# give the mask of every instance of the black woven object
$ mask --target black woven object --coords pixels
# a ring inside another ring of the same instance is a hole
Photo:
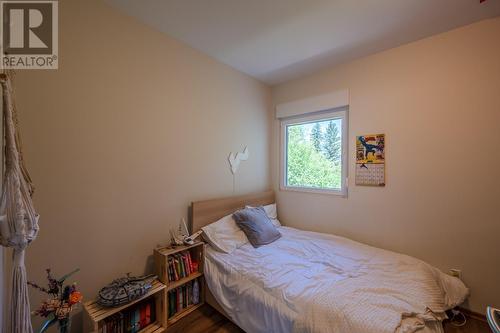
[[[101,289],[99,292],[97,301],[99,305],[110,307],[115,307],[123,305],[133,301],[145,295],[152,287],[152,282],[158,277],[154,275],[150,275],[139,277],[131,277],[128,273],[127,276],[113,280],[110,284]]]

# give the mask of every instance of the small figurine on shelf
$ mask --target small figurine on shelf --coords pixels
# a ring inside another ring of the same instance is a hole
[[[193,304],[198,304],[200,301],[200,295],[199,284],[196,278],[193,283]]]
[[[187,245],[193,245],[196,238],[200,236],[202,234],[202,230],[200,230],[195,233],[191,235],[189,235],[189,230],[187,226],[186,222],[184,218],[182,218],[180,223],[179,224],[178,231],[176,232],[171,229],[169,230],[171,238],[171,245],[174,249],[176,246]]]
[[[41,304],[38,310],[34,311],[32,314],[47,318],[39,332],[41,333],[45,332],[48,328],[57,323],[59,324],[59,333],[65,333],[69,332],[71,323],[70,315],[75,306],[81,302],[83,297],[76,287],[76,283],[64,286],[64,283],[67,278],[80,270],[77,269],[70,273],[65,275],[59,279],[55,279],[52,275],[50,269],[47,269],[48,288],[41,287],[35,283],[29,281],[28,284],[32,287],[49,295],[51,297]]]
[[[186,222],[184,218],[181,218],[181,222],[179,224],[177,232],[171,229],[170,230],[171,242],[171,246],[176,247],[176,246],[180,246],[184,244],[184,239],[189,235],[189,231]]]
[[[131,302],[145,295],[153,286],[153,282],[158,277],[155,275],[149,275],[138,277],[130,276],[129,272],[125,277],[117,278],[100,290],[98,296],[98,304],[107,307],[117,307]]]
[[[185,237],[184,242],[184,244],[189,245],[193,245],[196,238],[200,236],[203,232],[204,231],[200,230],[190,236]]]

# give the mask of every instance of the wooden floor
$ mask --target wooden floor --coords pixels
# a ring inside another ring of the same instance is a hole
[[[245,332],[211,307],[209,305],[205,305],[185,318],[168,328],[167,333],[243,333]],[[471,318],[468,318],[467,324],[462,327],[455,327],[446,322],[444,325],[445,329],[445,333],[491,333],[487,323],[483,321]]]
[[[489,327],[488,323],[486,321],[468,317],[466,325],[462,327],[455,327],[446,322],[444,323],[445,333],[490,333],[492,332]]]
[[[244,333],[244,331],[242,330],[217,311],[208,305],[204,305],[186,317],[178,321],[167,329],[167,333]]]

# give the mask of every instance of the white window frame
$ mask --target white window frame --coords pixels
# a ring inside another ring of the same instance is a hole
[[[338,195],[343,197],[347,197],[348,191],[348,162],[347,158],[348,146],[348,107],[342,107],[325,111],[310,113],[306,115],[292,117],[281,119],[280,150],[280,190],[285,191],[292,191],[323,194]],[[321,121],[333,120],[336,119],[342,119],[341,138],[341,188],[337,189],[291,186],[287,185],[287,130],[287,126],[303,124]]]

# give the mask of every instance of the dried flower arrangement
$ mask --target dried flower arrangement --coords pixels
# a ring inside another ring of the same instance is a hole
[[[32,314],[47,318],[40,329],[40,333],[45,332],[48,328],[57,323],[59,324],[59,332],[64,333],[69,332],[71,322],[70,319],[70,315],[75,306],[81,302],[83,297],[76,287],[76,283],[68,285],[64,285],[65,280],[80,270],[78,269],[65,275],[59,279],[55,279],[52,275],[50,269],[47,269],[48,288],[42,287],[32,282],[27,282],[30,286],[49,295],[51,297],[41,304],[38,310],[34,311]]]

